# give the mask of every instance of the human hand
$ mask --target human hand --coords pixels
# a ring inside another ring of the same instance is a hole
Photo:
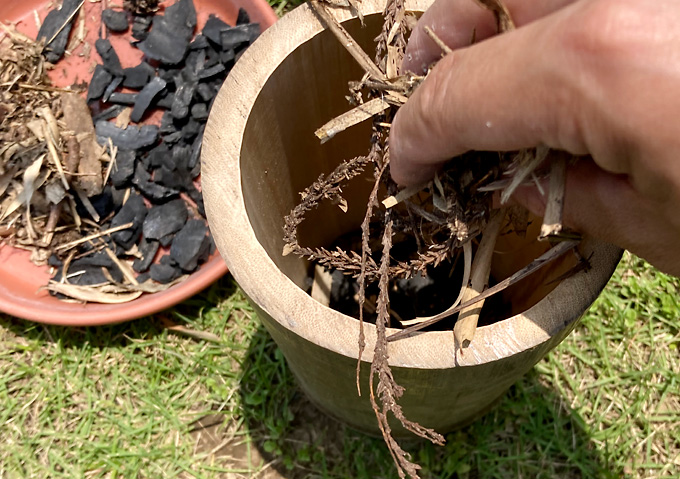
[[[390,137],[391,174],[396,183],[408,185],[425,181],[448,160],[469,150],[506,151],[543,145],[581,155],[589,155],[593,158],[580,160],[568,170],[564,217],[566,226],[621,246],[643,257],[662,270],[680,276],[680,254],[674,250],[680,242],[680,29],[680,3],[673,0],[642,2],[634,0],[505,0],[518,29],[496,37],[493,15],[470,0],[437,0],[420,20],[410,39],[403,67],[421,74],[422,68],[441,56],[438,47],[423,33],[426,24],[455,51],[443,58],[395,117]],[[546,202],[535,188],[521,188],[512,198],[541,216]],[[474,28],[479,43],[468,46]]]

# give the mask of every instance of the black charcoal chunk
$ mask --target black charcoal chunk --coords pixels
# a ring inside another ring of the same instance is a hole
[[[185,145],[176,145],[172,150],[172,160],[166,165],[170,168],[175,169],[187,170],[189,169],[188,165],[192,152],[191,146]]]
[[[136,155],[135,151],[129,150],[119,150],[116,156],[116,162],[112,169],[110,177],[111,183],[116,187],[121,187],[126,186],[134,175],[136,163]]]
[[[149,270],[150,277],[155,281],[162,284],[166,284],[178,278],[182,273],[180,269],[166,264],[152,264]]]
[[[204,103],[197,103],[191,107],[191,118],[197,121],[204,121],[208,119],[208,106]]]
[[[192,184],[187,190],[189,198],[196,204],[196,207],[200,215],[205,218],[206,215],[205,210],[203,197],[201,192]]]
[[[225,65],[235,62],[236,56],[236,52],[234,48],[220,52],[220,62]]]
[[[205,50],[196,50],[189,53],[185,61],[185,67],[182,72],[183,76],[190,80],[194,80],[198,79],[200,74],[204,68],[206,58],[206,54]]]
[[[153,103],[156,98],[166,87],[166,82],[158,77],[154,77],[139,93],[135,102],[130,118],[134,122],[140,122],[147,110]]]
[[[90,202],[94,209],[100,217],[105,218],[114,211],[115,207],[110,186],[107,185],[102,192],[102,193],[89,197]],[[80,216],[87,216],[85,214]]]
[[[205,83],[200,83],[197,88],[197,94],[200,99],[205,102],[208,102],[213,99],[215,95],[215,91],[213,89],[209,84]]]
[[[145,166],[150,169],[158,168],[167,162],[170,157],[171,159],[171,153],[168,147],[168,145],[163,142],[156,147],[150,151],[148,155],[144,160]]]
[[[141,284],[145,283],[146,281],[150,279],[150,275],[147,271],[146,273],[139,274],[136,279]]]
[[[71,267],[86,266],[97,266],[111,268],[116,268],[115,264],[109,255],[104,251],[99,251],[75,260],[70,263]]]
[[[200,34],[195,36],[189,47],[190,50],[194,50],[205,49],[209,47],[210,45],[207,38],[202,34]]]
[[[165,166],[163,166],[154,173],[154,181],[158,184],[169,188],[176,189],[181,191],[186,189],[191,180],[190,176],[186,171],[184,172],[176,170],[172,170]]]
[[[159,203],[178,197],[180,192],[178,189],[169,188],[149,180],[140,179],[137,173],[133,178],[132,182],[143,195],[153,203]],[[140,169],[139,163],[137,169]]]
[[[156,102],[156,107],[166,109],[171,109],[173,101],[174,101],[174,93],[170,93],[166,92],[162,93],[161,94]]]
[[[239,25],[246,24],[250,23],[250,17],[246,10],[242,7],[240,7],[237,16],[236,25]]]
[[[221,33],[223,30],[227,30],[232,27],[214,15],[211,14],[208,19],[202,31],[203,35],[214,44],[221,47]]]
[[[143,51],[148,57],[157,60],[167,65],[176,65],[184,60],[197,22],[196,11],[192,0],[180,0],[166,9],[164,17],[158,15],[154,17],[151,31],[145,39],[138,44],[139,49]]]
[[[48,265],[54,267],[59,267],[63,265],[63,261],[56,256],[55,254],[51,254],[48,259]]]
[[[101,284],[106,284],[110,283],[109,276],[116,282],[122,282],[123,278],[122,272],[116,267],[107,268],[100,266],[81,264],[77,260],[72,262],[68,269],[69,283],[82,286]],[[53,279],[56,281],[61,281],[63,273],[64,272],[60,269]],[[108,271],[108,276],[104,273],[104,269]]]
[[[177,119],[182,119],[187,117],[189,113],[189,109],[195,92],[199,83],[192,81],[188,81],[177,78],[176,81],[177,89],[174,94],[173,102],[171,110],[173,116]]]
[[[181,75],[182,70],[178,68],[158,68],[158,76],[164,80],[169,84],[174,84],[177,76]]]
[[[134,105],[138,98],[138,94],[134,93],[130,93],[112,92],[108,99],[108,102],[116,104],[125,105]]]
[[[215,76],[226,71],[224,64],[219,63],[211,67],[204,69],[198,72],[198,76],[199,80],[204,80]]]
[[[107,87],[104,92],[102,99],[104,102],[108,102],[110,98],[110,97],[114,92],[121,84],[123,80],[123,77],[117,76],[119,77],[114,77],[110,84]]]
[[[87,101],[95,100],[101,98],[109,85],[113,79],[113,76],[105,69],[103,65],[97,64],[93,73],[93,75],[88,88]]]
[[[201,257],[203,243],[207,233],[207,227],[204,221],[195,219],[188,221],[180,231],[176,234],[174,239],[170,248],[170,255],[177,263],[182,270],[187,272],[191,272],[195,270]]]
[[[163,137],[163,141],[168,144],[171,145],[175,144],[182,140],[183,136],[181,131],[174,131],[176,132],[170,134]]]
[[[251,23],[249,24],[239,25],[220,32],[220,43],[223,51],[234,49],[244,44],[250,44],[259,36],[260,30],[259,24],[255,23]]]
[[[91,118],[95,124],[100,121],[106,121],[117,117],[126,107],[119,105],[114,105],[107,108]]]
[[[105,9],[102,13],[101,17],[102,21],[110,31],[115,32],[122,32],[126,31],[129,27],[127,12],[109,9]]]
[[[134,271],[141,273],[147,271],[151,265],[158,251],[160,245],[157,241],[144,238],[139,245],[139,251],[142,257],[135,260],[132,266]]]
[[[143,88],[155,75],[155,69],[143,60],[140,64],[134,67],[124,69],[124,75],[123,86],[128,88],[137,89]]]
[[[137,150],[152,145],[157,141],[159,132],[158,126],[154,125],[144,125],[140,127],[129,126],[125,129],[118,128],[113,123],[106,121],[100,121],[96,123],[96,130],[97,138],[100,144],[107,145],[109,137],[114,145],[121,149],[130,150]]]
[[[204,125],[198,122],[191,118],[182,128],[182,133],[184,141],[188,143],[192,142],[197,136],[199,134],[203,131]]]
[[[146,217],[143,226],[143,234],[145,238],[150,239],[158,240],[168,235],[174,234],[182,228],[186,222],[188,217],[188,213],[186,205],[182,199],[177,199],[164,204],[152,207]]]
[[[161,119],[160,132],[163,134],[170,134],[178,131],[175,125],[174,121],[174,117],[170,111],[166,111],[163,115]]]
[[[120,188],[115,187],[111,187],[111,191],[112,201],[115,208],[120,208],[125,200],[127,193],[127,185],[126,187]]]
[[[117,54],[108,39],[103,39],[101,38],[96,40],[95,47],[102,60],[103,64],[107,71],[113,75],[123,77],[124,72]]]
[[[136,243],[141,234],[144,220],[147,214],[147,210],[143,198],[137,194],[132,194],[111,221],[111,227],[117,227],[132,222],[132,227],[116,232],[111,235],[114,241],[119,245],[126,250]]]
[[[61,59],[65,52],[72,27],[77,15],[73,14],[80,8],[80,0],[64,0],[61,9],[50,11],[43,21],[37,36],[37,40],[44,39],[47,43],[45,49],[45,57],[49,63],[56,63]]]
[[[152,20],[151,17],[143,16],[135,16],[133,20],[132,27],[132,37],[140,41],[145,39],[148,35],[148,31],[151,25]]]
[[[203,135],[202,133],[197,136],[192,145],[191,156],[190,154],[189,160],[187,164],[187,168],[192,171],[196,166],[196,165],[200,163],[200,154],[202,146],[203,139]]]

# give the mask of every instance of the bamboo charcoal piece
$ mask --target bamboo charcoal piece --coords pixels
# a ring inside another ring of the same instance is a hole
[[[133,20],[132,27],[132,34],[131,32],[133,38],[140,41],[145,39],[148,35],[148,32],[151,25],[151,17],[145,16],[135,16]]]
[[[154,144],[158,138],[158,127],[155,125],[144,125],[140,127],[129,126],[125,129],[117,128],[113,123],[106,121],[98,121],[95,127],[98,140],[102,145],[107,145],[109,138],[114,145],[122,149],[133,150],[137,150]]]
[[[132,227],[112,234],[113,240],[122,247],[127,250],[137,242],[142,231],[143,223],[147,213],[147,208],[142,197],[137,194],[132,194],[127,201],[113,218],[110,225],[114,227],[132,222]]]
[[[110,31],[117,33],[127,31],[129,27],[128,16],[127,12],[118,10],[106,9],[102,13],[102,21]]]
[[[123,84],[124,87],[135,89],[142,89],[155,75],[155,69],[145,61],[142,61],[139,65],[129,68],[123,70],[124,77]]]
[[[102,60],[104,68],[111,74],[117,77],[124,77],[124,71],[121,65],[120,60],[111,43],[108,39],[98,39],[95,43],[96,50]]]
[[[207,239],[206,235],[208,231],[204,222],[200,220],[189,220],[179,232],[174,237],[170,250],[170,255],[185,272],[190,272],[195,270],[201,260],[204,259],[206,243]]]
[[[113,185],[117,187],[123,187],[129,184],[130,181],[134,174],[136,165],[136,153],[132,150],[119,150],[116,156],[116,163],[112,170],[110,177],[110,180]]]
[[[196,12],[192,0],[180,0],[166,9],[164,16],[158,15],[154,17],[151,30],[147,37],[137,45],[143,51],[148,57],[167,65],[176,65],[184,60],[196,23]]]
[[[166,82],[158,77],[154,77],[140,92],[136,98],[134,103],[134,107],[130,119],[134,122],[140,122],[147,111],[152,105],[158,96],[166,87]]]
[[[83,0],[64,0],[60,10],[51,10],[43,21],[37,36],[38,40],[42,39],[46,42],[45,51],[45,57],[49,62],[54,63],[58,62],[65,53],[69,37],[78,9],[82,6]]]
[[[158,240],[165,237],[173,234],[182,229],[187,220],[188,214],[187,208],[183,200],[177,199],[162,205],[155,206],[150,209],[143,223],[143,234],[146,239]]]
[[[152,264],[149,270],[150,276],[153,280],[159,283],[163,284],[167,284],[181,276],[181,271],[179,268],[166,264]]]
[[[103,65],[98,64],[95,68],[88,88],[87,101],[96,100],[102,97],[106,89],[110,84],[113,79],[113,77],[106,69]]]
[[[225,22],[214,15],[210,15],[202,31],[203,36],[210,41],[215,45],[221,47],[221,32],[229,29],[232,27]]]
[[[145,237],[140,244],[139,249],[142,258],[136,259],[133,263],[132,268],[139,273],[146,272],[150,267],[159,249],[160,245],[158,241],[146,239]]]

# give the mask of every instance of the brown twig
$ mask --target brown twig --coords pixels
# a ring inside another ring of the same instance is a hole
[[[554,156],[551,160],[549,187],[546,207],[539,237],[539,240],[544,240],[551,236],[559,235],[563,228],[562,219],[563,215],[566,181],[567,153],[561,152]]]

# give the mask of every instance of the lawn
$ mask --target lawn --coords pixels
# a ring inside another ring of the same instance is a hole
[[[397,474],[382,439],[367,437],[330,420],[317,411],[299,391],[280,351],[268,336],[230,275],[199,295],[167,312],[121,325],[92,328],[55,328],[0,315],[0,478],[173,478],[394,478]],[[608,286],[571,335],[513,387],[491,413],[465,429],[449,434],[444,448],[417,441],[407,445],[425,478],[630,478],[680,477],[680,280],[660,273],[637,257],[626,254]],[[290,5],[277,0],[273,8],[283,11]]]

